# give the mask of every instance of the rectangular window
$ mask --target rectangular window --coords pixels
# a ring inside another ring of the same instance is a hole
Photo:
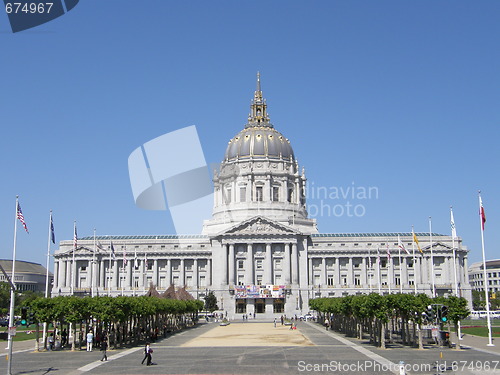
[[[225,199],[225,203],[231,203],[231,192],[232,192],[230,188],[226,188],[226,196],[224,197]]]
[[[263,201],[263,187],[261,186],[257,186],[256,189],[256,201]]]
[[[354,282],[355,286],[360,286],[361,284],[360,278],[359,276],[355,276],[354,278]]]
[[[332,275],[328,275],[327,278],[327,285],[329,286],[333,286],[334,284],[334,276]]]
[[[261,269],[263,268],[263,264],[261,263],[263,263],[262,259],[257,259],[256,262],[256,269]]]
[[[238,285],[243,286],[244,284],[244,275],[238,275]]]
[[[179,277],[177,276],[173,276],[173,285],[175,286],[179,286]]]
[[[279,187],[275,186],[274,185],[272,194],[273,200],[274,201],[276,202],[279,201]]]
[[[280,274],[276,274],[275,276],[275,280],[274,284],[277,285],[281,285],[282,283],[282,279]]]
[[[293,189],[289,188],[288,190],[287,201],[291,203],[292,202],[293,194]]]
[[[273,267],[277,270],[281,270],[282,266],[282,260],[280,259],[275,259],[275,265],[274,263],[275,267]]]
[[[186,284],[188,287],[192,287],[193,285],[193,281],[192,276],[186,276]]]
[[[260,286],[261,284],[262,286],[262,275],[257,275],[256,278],[256,284]]]
[[[199,285],[200,287],[204,287],[208,285],[206,285],[206,280],[205,275],[200,275],[199,278]]]
[[[240,202],[246,202],[246,187],[240,187]]]

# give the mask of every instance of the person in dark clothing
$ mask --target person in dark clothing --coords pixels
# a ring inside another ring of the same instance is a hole
[[[149,341],[145,346],[144,353],[145,355],[141,363],[142,364],[144,364],[145,359],[146,361],[146,365],[149,366],[152,364],[152,353],[153,351],[150,346]]]
[[[105,338],[103,338],[101,342],[101,349],[100,349],[103,353],[103,355],[101,361],[107,361],[107,350],[108,346],[107,339]]]

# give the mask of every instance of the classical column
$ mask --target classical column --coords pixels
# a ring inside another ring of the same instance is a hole
[[[158,261],[159,260],[155,259],[153,261],[153,277],[152,281],[155,286],[157,286],[159,285],[158,280]]]
[[[60,266],[59,269],[59,280],[58,287],[61,288],[66,286],[66,261],[61,261],[63,260],[59,261]]]
[[[113,263],[113,281],[112,285],[114,288],[118,288],[119,286],[119,277],[118,266],[118,262],[116,259]]]
[[[321,259],[322,263],[321,270],[321,275],[320,282],[322,286],[326,287],[327,285],[327,269],[326,265],[327,261],[327,258],[323,257]]]
[[[309,286],[310,285],[314,285],[313,264],[313,258],[308,258],[307,261],[307,268],[308,278],[307,278]]]
[[[207,259],[206,284],[207,286],[211,286],[212,284],[212,262],[211,258],[209,258]]]
[[[267,285],[273,284],[272,275],[272,260],[271,243],[266,243],[266,254],[265,263],[266,261],[264,272],[265,270],[264,277],[264,284]]]
[[[139,287],[140,289],[144,289],[145,283],[145,279],[146,269],[145,265],[146,263],[144,259],[141,259],[140,261],[140,265],[139,269],[143,271],[141,272],[139,272]]]
[[[105,284],[106,271],[104,263],[104,258],[101,258],[100,262],[99,260],[100,268],[100,272],[99,276],[100,280],[100,287],[105,288],[106,285]]]
[[[229,244],[229,260],[228,264],[229,270],[229,285],[234,285],[235,283],[235,259],[234,248],[234,244]]]
[[[349,287],[351,287],[353,284],[353,259],[354,258],[350,257],[348,259],[348,265],[347,282]]]
[[[367,277],[367,270],[366,257],[362,257],[361,270],[361,279],[360,281],[362,286],[364,287],[368,285],[367,279],[370,279],[368,278]]]
[[[283,267],[284,271],[284,281],[286,285],[289,285],[291,281],[291,277],[290,266],[291,268],[290,261],[290,251],[289,244],[283,244],[284,254],[284,263]]]
[[[59,286],[59,261],[55,260],[54,263],[54,267],[53,278],[54,276],[53,283],[53,290],[57,290],[56,288],[60,287]]]
[[[292,246],[291,254],[292,274],[292,284],[297,284],[299,283],[298,256],[297,245],[296,243],[292,243],[291,248]]]
[[[388,283],[391,289],[394,287],[394,274],[395,274],[393,257],[391,256],[389,260],[388,261],[389,266],[388,275]]]
[[[67,287],[71,287],[71,283],[72,279],[71,280],[72,274],[72,262],[71,260],[67,260],[66,262],[65,260],[66,266],[66,278],[65,276],[66,281],[66,285]]]
[[[335,257],[335,263],[334,280],[334,284],[338,286],[341,285],[341,272],[340,261],[340,257],[336,256],[338,257]]]
[[[133,262],[129,260],[127,263],[125,285],[126,290],[127,288],[132,289],[132,270]]]
[[[171,264],[171,260],[169,259],[167,259],[166,270],[166,288],[168,288],[172,283],[172,275]]]
[[[194,286],[197,290],[199,288],[199,284],[198,267],[198,260],[196,257],[193,261],[193,288]]]
[[[250,285],[254,285],[254,269],[255,269],[253,253],[253,243],[249,243],[248,245],[247,243],[247,249],[246,270],[246,283]]]
[[[181,258],[180,260],[180,264],[179,269],[180,267],[179,278],[179,286],[183,287],[184,285],[185,287],[185,265],[184,258]]]
[[[408,274],[407,261],[407,257],[402,255],[401,260],[402,264],[400,266],[400,282],[402,283],[403,289],[408,287]]]

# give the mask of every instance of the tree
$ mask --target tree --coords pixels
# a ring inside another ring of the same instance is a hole
[[[217,303],[217,299],[213,292],[211,290],[206,297],[205,295],[205,310],[212,312],[219,309]]]

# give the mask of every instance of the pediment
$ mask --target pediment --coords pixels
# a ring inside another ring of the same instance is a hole
[[[441,242],[434,242],[432,245],[433,252],[434,251],[443,250],[447,251],[448,250],[452,250],[454,249],[450,246]],[[430,245],[426,245],[428,246],[423,246],[422,249],[425,250],[430,251]]]
[[[265,218],[266,217],[257,216],[242,222],[218,234],[218,236],[233,235],[257,235],[281,235],[286,234],[290,235],[301,234],[300,232],[292,228],[272,220]]]

